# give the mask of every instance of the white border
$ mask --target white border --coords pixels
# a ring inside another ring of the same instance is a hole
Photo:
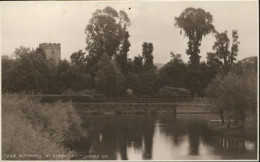
[[[258,116],[257,120],[257,159],[255,160],[87,160],[88,161],[94,162],[107,161],[187,161],[237,161],[259,161],[259,45],[257,49],[258,50],[257,63],[258,76],[257,79],[257,98],[258,96],[257,105],[257,112]],[[107,2],[112,3],[136,2],[140,3],[145,2],[203,2],[203,0],[152,0],[109,0],[105,1],[105,0],[100,1],[96,0],[87,1],[83,0],[84,1],[77,1],[78,3],[82,2],[87,3],[103,3]],[[257,18],[258,24],[257,34],[258,46],[259,44],[259,2],[256,0],[208,0],[204,0],[204,2],[258,2],[258,20]],[[87,161],[85,160],[20,160],[24,162],[27,161],[35,161],[44,162],[55,161],[59,162],[68,161],[78,161],[83,162]],[[1,57],[2,55],[2,28],[1,22],[2,24],[2,9],[0,9],[0,41]],[[2,160],[2,130],[1,128],[0,143],[0,160],[10,162],[19,162],[19,160],[11,161],[13,160]],[[42,2],[44,1],[15,1],[21,3],[27,3]],[[48,0],[44,2],[54,2],[52,3],[58,2],[62,2],[67,3],[74,2],[76,1],[48,1]],[[0,95],[1,97],[0,102],[2,108],[2,101],[1,103],[2,95],[2,83],[0,86]],[[0,71],[2,71],[2,66],[0,61]],[[0,119],[1,119],[2,113],[2,109],[1,107],[0,116],[1,114]],[[2,120],[0,120],[0,129],[2,125],[1,122]],[[0,3],[0,8],[2,7],[2,3]],[[12,3],[16,3],[13,0]],[[0,74],[0,80],[1,78],[2,74],[1,76]],[[7,1],[10,2],[12,1]]]

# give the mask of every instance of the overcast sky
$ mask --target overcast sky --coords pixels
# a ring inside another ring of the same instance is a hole
[[[187,48],[187,38],[180,34],[180,30],[174,27],[174,17],[179,16],[184,9],[188,7],[201,8],[211,13],[213,17],[213,24],[219,32],[228,31],[230,38],[232,30],[238,30],[239,40],[240,42],[238,59],[258,55],[258,5],[257,1],[241,2],[237,1],[229,2],[161,2],[86,2],[79,1],[75,2],[63,2],[54,1],[50,2],[1,2],[2,22],[1,21],[2,54],[11,55],[16,47],[23,46],[34,48],[38,47],[39,43],[49,42],[56,43],[61,43],[61,57],[69,59],[70,55],[74,52],[86,47],[84,30],[90,19],[93,12],[97,9],[102,9],[107,6],[111,6],[118,11],[123,9],[129,16],[132,24],[129,28],[131,46],[128,54],[130,58],[142,53],[142,44],[144,41],[153,43],[154,47],[154,62],[159,63],[167,63],[170,59],[170,51],[182,54],[182,58],[186,61],[189,59],[185,52]],[[203,38],[201,48],[200,46],[202,59],[205,61],[206,53],[212,51],[212,46],[215,40],[214,36],[211,34]]]

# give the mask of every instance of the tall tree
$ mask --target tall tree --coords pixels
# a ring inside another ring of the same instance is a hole
[[[198,9],[193,8],[189,7],[191,8],[186,8],[181,14],[179,17],[175,17],[175,26],[181,28],[179,29],[184,30],[185,34],[189,39],[188,44],[188,48],[186,52],[190,57],[190,64],[192,65],[193,69],[195,69],[199,67],[200,59],[199,53],[200,53],[199,47],[200,47],[203,35],[204,36],[205,36],[211,32],[214,31],[214,27],[212,23],[213,21],[212,15],[208,12],[207,12],[202,9],[198,8]]]
[[[125,12],[121,10],[119,13],[119,23],[122,28],[122,38],[120,42],[120,46],[119,53],[115,56],[117,65],[121,70],[122,73],[124,74],[128,73],[129,70],[127,64],[128,59],[127,58],[127,54],[131,45],[129,41],[129,36],[130,38],[129,31],[128,32],[127,27],[131,25],[130,20],[126,12]]]
[[[15,60],[15,64],[13,64],[10,75],[9,82],[14,86],[11,86],[9,90],[13,92],[29,91],[32,92],[46,92],[50,91],[49,87],[51,83],[52,80],[51,75],[54,73],[46,60],[41,53],[36,53],[35,51],[25,47],[21,46],[21,47],[15,49],[14,55],[16,59]]]
[[[134,57],[133,66],[133,72],[137,73],[141,73],[143,70],[143,57],[139,55]]]
[[[106,53],[102,55],[102,56],[96,65],[97,70],[96,77],[97,75],[97,80],[96,82],[98,90],[103,93],[110,95],[116,94],[120,77],[120,73],[116,66],[116,65]]]
[[[129,69],[128,71],[127,60],[127,54],[129,50],[130,44],[129,39],[128,41],[129,36],[128,32],[125,32],[124,35],[124,37],[122,41],[122,45],[121,45],[119,54],[115,55],[115,60],[122,73],[124,74],[128,73]]]
[[[187,86],[187,69],[185,64],[181,58],[181,54],[176,54],[173,52],[169,53],[171,54],[172,59],[159,70],[160,77],[162,86],[166,86],[179,87],[186,88]]]
[[[183,61],[181,57],[181,54],[177,54],[179,53],[175,54],[172,50],[170,53],[172,59],[170,60],[177,63],[183,63]]]
[[[227,73],[230,69],[235,60],[238,53],[238,47],[239,43],[238,38],[238,34],[236,30],[233,30],[232,33],[232,42],[231,49],[229,49],[230,41],[228,37],[227,31],[220,33],[216,33],[215,38],[216,36],[216,41],[213,46],[213,50],[215,51],[216,59],[223,60],[223,68],[225,73]]]
[[[232,33],[232,41],[231,52],[228,59],[229,59],[229,63],[232,64],[233,64],[236,59],[235,57],[238,55],[238,46],[240,43],[238,40],[238,34],[237,30],[233,30]]]
[[[217,73],[221,72],[222,67],[223,69],[223,64],[219,58],[218,58],[214,52],[211,52],[207,53],[207,62],[206,62],[209,68],[210,74],[211,75],[210,78],[213,79],[216,75]]]
[[[15,70],[16,70],[17,61],[14,59],[13,59],[6,55],[2,55],[1,64],[2,62],[1,72],[2,70],[2,88],[3,92],[8,91],[13,91],[15,86],[13,82],[13,78],[14,78],[16,74]]]
[[[118,60],[125,63],[127,60],[127,53],[129,49],[130,45],[128,40],[129,36],[127,28],[130,24],[130,20],[127,15],[124,11],[120,11],[119,13],[111,7],[107,7],[102,10],[96,10],[89,22],[84,32],[87,34],[86,42],[87,44],[86,49],[88,53],[87,61],[90,67],[93,67],[98,61],[101,56],[105,53],[110,57],[120,55]]]
[[[143,47],[142,56],[144,60],[144,69],[148,71],[148,70],[152,70],[154,69],[153,58],[153,45],[152,43],[144,42],[142,46]]]
[[[223,63],[224,71],[227,72],[229,68],[229,64],[228,60],[230,53],[229,49],[229,45],[230,41],[227,35],[227,31],[221,33],[217,33],[215,37],[216,37],[216,41],[213,46],[213,50],[215,50],[216,54],[219,59],[223,59]]]
[[[87,63],[86,60],[87,62],[86,57],[85,55],[87,54],[81,50],[77,51],[79,52],[74,52],[70,57],[71,63],[74,65],[81,66],[86,64]]]
[[[208,97],[212,100],[214,108],[220,113],[222,120],[222,124],[223,122],[233,120],[236,125],[236,121],[240,121],[244,124],[245,120],[251,118],[256,121],[255,115],[257,111],[257,73],[255,73],[250,70],[238,71],[232,71],[232,70],[225,75],[219,73],[214,80],[208,86],[207,91]],[[250,61],[249,64],[253,63],[251,67],[257,67],[257,65]],[[242,66],[241,69],[245,69],[243,66],[243,60],[239,66]],[[224,117],[227,117],[226,120],[224,120]]]

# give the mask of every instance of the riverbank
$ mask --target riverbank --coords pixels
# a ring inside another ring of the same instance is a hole
[[[174,113],[174,104],[177,111],[180,104],[180,109],[196,109],[200,106],[207,108],[206,103],[190,102],[185,103],[106,103],[107,107],[102,103],[83,103],[81,108],[76,106],[73,102],[42,103],[37,99],[28,96],[10,95],[3,95],[2,100],[2,140],[2,159],[7,160],[70,160],[71,156],[54,156],[57,155],[75,155],[75,159],[84,159],[81,153],[89,149],[93,151],[91,145],[98,150],[98,146],[103,147],[104,143],[109,144],[107,147],[109,151],[113,143],[114,135],[111,136],[111,140],[106,138],[110,137],[110,133],[117,132],[119,141],[130,136],[129,134],[140,136],[141,140],[143,136],[140,134],[136,134],[137,131],[145,133],[149,127],[152,133],[158,126],[158,120],[164,126],[168,126],[164,123],[173,124],[166,133],[177,133],[175,137],[179,137],[181,131],[187,131],[183,126],[190,130],[184,134],[191,133],[189,137],[199,142],[199,138],[197,138],[196,133],[202,133],[206,140],[209,135],[216,136],[218,140],[222,140],[222,136],[214,131],[208,130],[208,121],[213,120],[220,120],[219,116],[211,113],[207,114],[201,113]],[[93,111],[90,109],[96,109],[102,114],[108,110],[115,112],[108,115],[91,115],[91,113],[79,112],[82,111]],[[132,124],[133,129],[125,131]],[[121,105],[121,108],[117,110],[116,105]],[[115,131],[115,125],[119,125],[117,131]],[[142,123],[144,127],[137,128]],[[93,139],[99,140],[93,143]],[[132,108],[127,108],[127,106],[132,106]],[[97,129],[97,133],[92,131]],[[256,131],[251,132],[256,135]],[[148,137],[152,134],[148,132]],[[88,156],[88,151],[84,153]],[[106,152],[101,152],[103,156]],[[110,159],[115,159],[112,155]],[[195,133],[194,137],[191,132]],[[87,132],[83,132],[84,128]]]
[[[221,134],[225,136],[231,137],[235,137],[252,138],[257,139],[257,118],[254,116],[248,116],[244,124],[240,123],[234,124],[236,123],[232,122],[229,124],[226,120],[223,124],[220,117],[216,115],[216,118],[214,119],[209,120],[209,128],[215,131],[216,133]]]
[[[70,154],[75,155],[76,153],[71,149],[71,145],[76,141],[80,140],[82,134],[81,125],[82,122],[79,116],[78,116],[74,107],[71,103],[66,103],[42,104],[37,100],[24,95],[2,95],[2,159],[5,160],[69,160],[69,157],[54,156],[57,155]]]

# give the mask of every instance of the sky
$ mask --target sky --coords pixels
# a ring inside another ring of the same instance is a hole
[[[182,54],[182,57],[185,62],[189,61],[186,53],[188,38],[180,34],[180,30],[174,26],[174,18],[179,16],[187,7],[201,8],[213,15],[213,24],[218,32],[228,31],[230,40],[232,30],[238,30],[240,44],[239,47],[238,60],[251,56],[258,56],[258,43],[259,39],[258,24],[258,1],[213,1],[183,1],[179,2],[175,1],[138,1],[110,2],[106,1],[102,2],[72,1],[61,1],[29,2],[1,2],[1,42],[2,55],[12,55],[15,49],[21,45],[36,49],[40,43],[61,43],[61,59],[68,59],[72,53],[81,49],[84,50],[86,46],[86,35],[84,30],[90,19],[95,11],[110,6],[118,11],[123,10],[128,14],[132,24],[129,28],[131,46],[128,55],[129,59],[142,53],[142,42],[151,42],[154,46],[154,50],[153,54],[155,63],[167,63],[170,59],[170,52],[178,53]],[[213,52],[212,48],[215,38],[211,33],[203,38],[200,49],[201,60],[206,60],[206,56],[207,52]]]

